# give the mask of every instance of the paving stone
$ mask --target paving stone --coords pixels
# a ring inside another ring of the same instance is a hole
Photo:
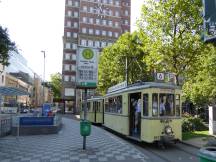
[[[124,160],[128,161],[128,157],[130,157],[130,161],[134,161],[139,162],[144,160],[142,159],[148,159],[148,157],[136,149],[130,144],[102,129],[92,126],[92,131],[91,135],[87,137],[86,150],[82,150],[83,138],[80,134],[80,125],[79,121],[71,120],[73,119],[63,118],[63,126],[62,130],[58,134],[48,135],[21,136],[18,138],[13,136],[9,136],[5,137],[0,140],[0,161],[13,162],[13,161],[22,162],[74,162],[105,162],[109,161],[116,162],[123,162]]]

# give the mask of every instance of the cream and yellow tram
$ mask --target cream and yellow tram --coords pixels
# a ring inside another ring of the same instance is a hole
[[[87,120],[91,122],[91,123],[98,124],[102,124],[103,122],[103,98],[101,97],[94,97],[92,98],[87,100]],[[84,101],[83,101],[81,114],[81,118],[83,118],[84,114],[84,113],[83,109],[84,111],[83,105],[84,107]]]
[[[104,126],[117,132],[132,138],[142,141],[150,143],[155,142],[177,141],[182,139],[181,116],[181,88],[174,85],[167,83],[162,83],[149,82],[145,83],[142,83],[131,85],[122,89],[110,92],[104,97],[104,103],[105,107],[104,114]]]

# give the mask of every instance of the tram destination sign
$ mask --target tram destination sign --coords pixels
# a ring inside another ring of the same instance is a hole
[[[204,32],[203,36],[204,42],[216,42],[216,0],[203,0],[204,12],[203,11],[204,25]]]
[[[84,88],[89,88],[87,89],[95,88],[97,87],[98,77],[98,53],[99,53],[98,49],[91,48],[87,48],[79,47],[78,52],[77,59],[77,63],[76,80],[76,84],[77,88],[83,89]]]

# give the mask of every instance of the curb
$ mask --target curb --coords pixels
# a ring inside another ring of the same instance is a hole
[[[181,141],[179,142],[185,145],[190,146],[195,148],[200,149],[201,147],[196,146],[183,141]]]

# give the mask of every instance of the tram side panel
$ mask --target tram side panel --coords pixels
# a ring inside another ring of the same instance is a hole
[[[124,135],[129,135],[129,129],[128,124],[129,126],[128,108],[128,99],[127,94],[123,94],[123,95],[114,96],[107,98],[106,97],[104,103],[105,101],[104,118],[104,126],[115,131]],[[111,113],[109,105],[107,105],[108,100],[111,99],[118,99],[116,98],[121,98],[121,109],[120,111],[112,112]]]

